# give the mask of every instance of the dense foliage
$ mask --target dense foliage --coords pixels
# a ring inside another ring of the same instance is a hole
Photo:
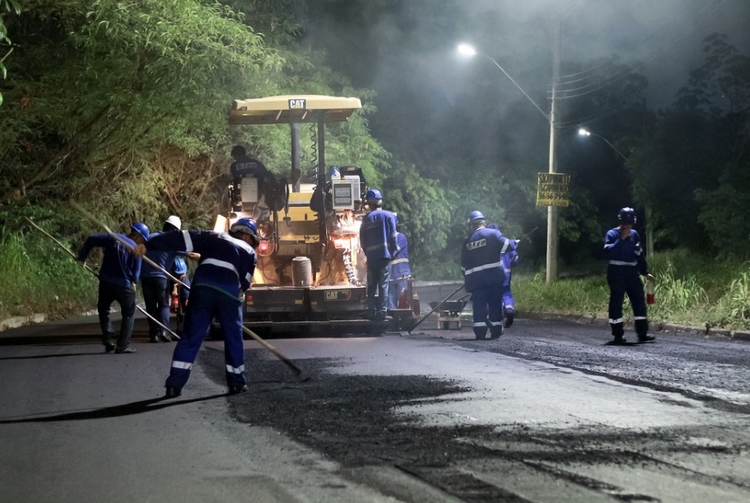
[[[494,11],[471,16],[457,0],[400,2],[385,0],[272,1],[163,0],[159,2],[0,0],[0,198],[0,242],[16,247],[33,246],[23,217],[34,217],[55,234],[76,242],[93,229],[65,204],[75,199],[115,228],[136,220],[158,222],[170,213],[177,213],[192,227],[206,227],[224,207],[230,147],[241,142],[277,174],[289,173],[289,130],[284,127],[229,127],[225,112],[233,99],[286,94],[323,94],[360,97],[365,108],[347,122],[327,129],[327,163],[361,165],[370,184],[384,190],[386,207],[396,211],[408,236],[417,279],[458,279],[458,253],[468,211],[480,209],[510,237],[526,237],[520,251],[526,268],[539,271],[545,259],[545,208],[535,208],[536,174],[547,170],[549,127],[542,115],[490,64],[446,68],[434,81],[449,76],[474,98],[459,100],[447,93],[426,98],[408,81],[397,96],[380,96],[358,85],[362,74],[375,71],[358,50],[333,57],[312,30],[358,42],[357,49],[384,43],[383,50],[400,50],[413,58],[431,58],[450,50],[447,43],[470,31],[506,66],[537,103],[547,103],[555,11],[527,25],[523,52],[507,38],[515,21]],[[572,174],[571,206],[560,212],[560,247],[563,272],[600,259],[601,239],[621,206],[636,205],[641,229],[648,226],[657,250],[685,248],[705,254],[744,257],[750,254],[750,226],[743,210],[750,194],[750,130],[750,57],[739,53],[725,36],[716,34],[705,40],[705,58],[670,107],[655,112],[643,100],[649,84],[634,64],[611,59],[575,63],[563,61],[559,90],[558,170]],[[382,17],[397,20],[399,36],[360,28]],[[303,170],[314,164],[312,132],[303,127]],[[410,29],[417,15],[441,40],[413,37]],[[580,125],[593,126],[598,138],[578,139],[576,132]],[[328,27],[320,21],[333,12],[343,28]],[[399,109],[385,121],[377,108],[385,106]],[[572,76],[579,73],[587,76],[584,89]],[[419,67],[392,70],[419,72]]]

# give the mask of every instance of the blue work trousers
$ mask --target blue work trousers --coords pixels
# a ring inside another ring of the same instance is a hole
[[[503,287],[502,291],[503,305],[506,312],[514,313],[514,300],[511,288],[510,279],[509,273],[506,273],[506,281]]]
[[[408,279],[396,279],[390,281],[389,290],[389,309],[397,309],[402,290],[406,290],[408,295]],[[409,298],[408,301],[409,307],[411,304],[411,298]]]
[[[242,321],[242,303],[217,290],[203,286],[195,286],[191,289],[190,300],[186,312],[184,334],[177,343],[174,351],[171,370],[165,386],[180,389],[186,384],[198,352],[206,336],[211,323],[215,317],[219,322],[224,333],[225,368],[227,385],[231,387],[244,385],[246,381],[244,367],[244,351]]]
[[[147,313],[162,323],[165,327],[169,327],[170,317],[170,292],[168,291],[167,278],[157,277],[145,277],[141,279],[142,291]],[[158,324],[149,318],[148,320],[149,328],[149,334],[152,338],[161,335],[163,330]]]
[[[640,338],[646,337],[648,330],[647,311],[643,283],[635,266],[628,266],[608,265],[607,280],[610,290],[609,308],[608,312],[612,335],[620,339],[623,335],[623,303],[626,292],[633,309],[636,332]]]
[[[121,310],[121,319],[120,332],[116,344],[118,349],[123,349],[129,346],[132,333],[136,306],[136,295],[134,290],[129,286],[120,286],[103,280],[99,282],[98,300],[97,307],[99,320],[102,333],[102,342],[106,345],[111,344],[112,335],[114,334],[110,318],[110,308],[112,303],[116,301],[119,305]]]
[[[389,293],[389,284],[391,269],[391,263],[390,259],[381,259],[374,261],[368,261],[367,270],[367,298],[368,316],[373,319],[385,319],[387,314]],[[379,294],[376,299],[376,292]]]
[[[503,332],[504,313],[503,308],[503,288],[494,286],[477,288],[471,292],[472,296],[473,320],[473,330],[477,339],[484,339],[487,333],[488,327],[492,338],[498,338]]]

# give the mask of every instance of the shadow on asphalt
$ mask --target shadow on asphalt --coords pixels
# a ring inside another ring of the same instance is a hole
[[[26,356],[0,357],[0,361],[5,360],[17,360],[40,359],[50,358],[67,357],[81,356],[102,355],[106,355],[106,353],[101,352],[93,353],[90,352],[86,353],[78,353],[56,354],[49,354]]]
[[[133,415],[156,411],[164,408],[169,407],[227,397],[228,393],[222,393],[204,397],[185,400],[177,400],[171,399],[167,402],[165,397],[161,397],[138,401],[125,404],[97,409],[68,412],[51,415],[23,417],[7,418],[0,419],[0,424],[37,423],[85,420],[111,418]]]

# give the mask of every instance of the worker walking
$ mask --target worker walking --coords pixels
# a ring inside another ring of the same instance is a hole
[[[399,302],[403,296],[408,296],[407,302],[411,305],[411,297],[408,293],[409,284],[409,280],[412,275],[409,260],[408,245],[408,241],[404,233],[398,232],[396,239],[397,249],[391,262],[391,278],[394,278],[390,281],[389,290],[389,305],[390,309],[395,309],[399,308]]]
[[[103,260],[98,273],[99,284],[97,308],[105,352],[114,352],[118,354],[136,352],[130,345],[136,307],[136,288],[141,270],[141,259],[131,255],[129,249],[122,243],[127,243],[132,247],[147,242],[149,235],[149,229],[145,224],[138,222],[131,225],[131,232],[126,236],[122,234],[111,235],[107,233],[89,235],[78,253],[77,260],[84,263],[93,247],[100,247],[104,250]],[[115,345],[112,341],[114,333],[110,317],[111,304],[116,301],[119,305],[121,312],[120,332]]]
[[[159,266],[158,268],[152,265],[147,261],[142,265],[141,276],[142,293],[147,313],[157,320],[165,327],[169,327],[170,317],[170,300],[167,275],[163,270],[169,270],[177,252],[161,250],[153,250],[146,253],[146,257]],[[160,341],[169,342],[173,339],[154,319],[148,318],[149,330],[149,341],[154,344]],[[162,232],[172,232],[181,230],[181,219],[175,215],[170,215],[163,224]],[[157,236],[162,233],[153,233],[150,238]]]
[[[503,305],[505,317],[504,328],[510,327],[513,323],[515,315],[514,299],[511,287],[512,270],[519,262],[517,251],[518,240],[512,239],[508,239],[508,245],[507,250],[502,256],[503,267],[506,277],[503,286],[502,296],[503,300]],[[491,229],[496,229],[502,234],[497,223],[490,223],[487,227]]]
[[[469,217],[468,224],[471,234],[464,242],[461,255],[461,267],[465,280],[465,288],[467,292],[472,294],[473,316],[473,330],[477,339],[485,339],[488,329],[488,323],[491,338],[497,338],[502,335],[504,318],[503,305],[503,286],[506,279],[502,256],[507,252],[511,241],[504,237],[500,231],[487,227],[485,217],[481,211],[472,211]]]
[[[136,256],[143,256],[147,250],[168,250],[200,253],[200,260],[193,277],[190,299],[186,311],[184,333],[174,350],[170,374],[166,381],[166,397],[171,398],[179,396],[188,379],[198,352],[213,320],[217,318],[224,333],[226,380],[230,395],[248,390],[245,377],[242,314],[245,291],[249,288],[257,262],[255,250],[259,243],[256,221],[246,218],[241,218],[231,225],[228,233],[219,233],[208,231],[185,231],[178,233],[164,233],[135,248],[133,252]]]
[[[640,275],[646,276],[652,282],[655,277],[649,273],[645,257],[641,246],[639,234],[633,228],[636,222],[636,217],[634,209],[629,207],[623,207],[618,214],[619,226],[611,229],[606,234],[604,244],[605,255],[608,260],[607,279],[610,290],[609,308],[608,312],[610,325],[615,344],[625,344],[623,324],[623,303],[626,292],[633,308],[635,327],[639,342],[650,342],[656,339],[648,334],[648,326],[646,302],[643,285]]]
[[[387,315],[389,292],[389,282],[391,274],[391,261],[399,249],[396,239],[397,235],[397,220],[395,214],[382,208],[382,193],[377,189],[369,189],[365,199],[370,212],[363,217],[360,232],[360,242],[367,259],[367,315],[369,319],[376,321],[384,321]]]

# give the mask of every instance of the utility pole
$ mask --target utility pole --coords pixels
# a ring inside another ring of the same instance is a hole
[[[562,19],[555,27],[553,57],[553,68],[551,98],[549,121],[550,128],[549,151],[549,174],[557,173],[556,139],[557,133],[556,129],[557,117],[556,102],[557,88],[560,68],[561,36]],[[559,208],[551,204],[548,208],[547,237],[546,272],[546,283],[550,283],[558,279],[558,246],[559,242],[558,227]]]

